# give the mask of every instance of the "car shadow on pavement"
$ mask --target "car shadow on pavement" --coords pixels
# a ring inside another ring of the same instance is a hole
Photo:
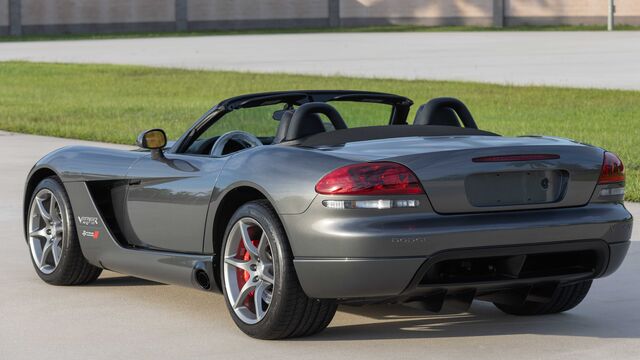
[[[110,277],[99,277],[96,281],[84,286],[93,287],[108,287],[115,286],[113,287],[132,286],[146,286],[165,285],[165,284],[143,279],[130,276],[114,276]]]
[[[631,301],[628,306],[621,304],[615,308],[603,312],[593,311],[594,305],[560,314],[530,317],[519,317],[504,314],[488,303],[474,303],[469,313],[453,314],[434,314],[401,305],[377,305],[358,307],[341,306],[338,310],[348,316],[353,315],[365,318],[355,324],[331,326],[315,337],[302,339],[306,341],[336,341],[422,338],[444,338],[527,334],[595,337],[600,338],[640,338],[640,328],[637,317],[634,313],[638,311],[636,301]]]

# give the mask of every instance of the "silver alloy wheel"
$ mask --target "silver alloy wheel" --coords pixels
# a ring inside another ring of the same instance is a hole
[[[265,317],[272,299],[274,284],[274,275],[273,258],[267,234],[262,227],[256,220],[247,217],[241,219],[236,222],[229,233],[224,251],[224,270],[226,295],[236,315],[246,324],[256,324]]]
[[[35,196],[30,207],[28,227],[29,231],[29,243],[32,256],[36,265],[41,272],[45,274],[51,274],[57,267],[61,260],[64,235],[64,221],[59,202],[53,193],[47,189],[42,189]]]

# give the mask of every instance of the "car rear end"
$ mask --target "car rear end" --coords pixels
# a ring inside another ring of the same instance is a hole
[[[528,289],[525,296],[536,297],[563,285],[605,276],[616,271],[628,250],[633,218],[623,205],[624,175],[622,162],[614,154],[595,147],[575,143],[564,139],[531,137],[517,138],[467,136],[461,137],[413,138],[356,143],[330,149],[317,148],[334,156],[348,156],[366,153],[368,157],[366,162],[354,162],[327,174],[316,183],[317,197],[303,214],[283,216],[295,257],[294,262],[301,284],[310,297],[342,299],[346,301],[407,301],[437,296],[437,310],[442,309],[445,297],[468,303],[474,298],[495,301],[517,288]]]

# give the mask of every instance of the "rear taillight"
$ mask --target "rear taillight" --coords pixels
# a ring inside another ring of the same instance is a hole
[[[409,169],[402,165],[391,162],[378,162],[376,163],[364,163],[345,166],[337,169],[324,176],[317,184],[315,188],[316,192],[320,194],[331,195],[399,195],[422,194],[423,191],[417,178]]]
[[[609,152],[605,152],[602,166],[599,179],[597,184],[607,184],[621,182],[625,182],[624,167],[622,162],[618,156],[613,153]]]

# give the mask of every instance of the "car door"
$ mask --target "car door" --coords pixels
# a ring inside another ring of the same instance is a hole
[[[216,181],[225,163],[234,152],[243,150],[242,148],[226,147],[222,141],[224,153],[216,156],[210,155],[214,146],[222,136],[232,130],[256,132],[258,136],[268,137],[274,135],[279,122],[272,121],[274,112],[282,110],[283,104],[279,103],[245,109],[229,110],[219,117],[216,112],[212,112],[206,122],[198,125],[198,129],[177,145],[175,151],[165,151],[164,155],[148,155],[134,163],[127,174],[129,181],[121,225],[124,236],[128,243],[141,248],[188,253],[203,253],[205,226],[209,204]]]
[[[126,217],[129,223],[123,229],[128,242],[135,246],[150,249],[187,253],[202,253],[205,224],[209,203],[216,180],[226,159],[195,155],[166,153],[166,156],[146,156],[134,164],[128,172],[129,184],[125,205]]]

